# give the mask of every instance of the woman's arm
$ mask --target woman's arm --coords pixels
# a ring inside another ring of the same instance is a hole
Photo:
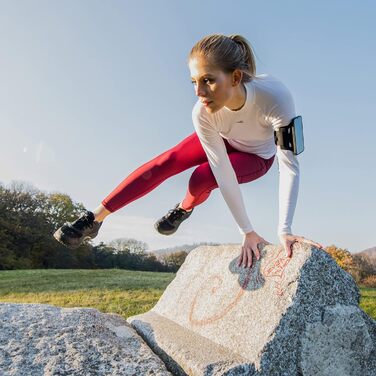
[[[285,250],[287,257],[291,257],[293,244],[297,242],[307,243],[316,247],[323,248],[321,244],[297,235],[293,235],[291,229],[292,222],[297,202],[300,176],[300,168],[297,156],[291,151],[282,149],[277,145],[277,157],[279,168],[279,214],[278,231],[279,239]],[[294,100],[290,92],[286,86],[282,85],[282,89],[269,105],[270,109],[267,119],[275,131],[280,127],[288,125],[292,119],[296,116]]]
[[[278,235],[287,234],[291,234],[291,228],[294,214],[297,202],[299,188],[300,172],[299,164],[297,156],[291,151],[282,149],[277,145],[277,155],[279,174],[279,208]]]
[[[299,163],[296,155],[294,155],[292,151],[282,149],[278,146],[277,152],[279,164],[280,185],[279,186],[279,211],[280,215],[279,219],[278,232],[279,238],[286,252],[286,256],[291,257],[293,244],[298,242],[306,243],[322,249],[324,248],[320,243],[304,238],[303,236],[293,235],[291,229],[291,225],[297,201],[300,175],[299,172]]]
[[[218,131],[212,127],[208,120],[201,112],[206,111],[198,100],[192,111],[192,118],[195,129],[204,150],[207,156],[208,161],[221,193],[237,224],[241,234],[245,234],[253,231],[253,227],[247,215],[242,195],[237,178],[236,174],[230,162],[224,142]]]
[[[279,216],[277,232],[279,237],[284,234],[291,234],[291,228],[298,197],[300,174],[300,168],[297,156],[290,150],[281,149],[280,146],[277,146],[277,156],[279,175]],[[292,94],[286,86],[282,82],[275,96],[270,97],[270,102],[266,104],[266,108],[270,107],[267,117],[270,125],[275,132],[281,127],[288,125],[296,115],[295,104]]]

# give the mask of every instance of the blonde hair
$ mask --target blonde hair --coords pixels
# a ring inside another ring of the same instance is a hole
[[[256,74],[256,67],[254,54],[250,44],[243,36],[236,34],[232,34],[228,36],[218,33],[205,36],[194,45],[191,50],[188,59],[188,61],[195,57],[203,57],[211,64],[217,67],[226,73],[232,73],[235,69],[239,69],[243,72],[242,81],[240,82],[247,82],[252,80]]]

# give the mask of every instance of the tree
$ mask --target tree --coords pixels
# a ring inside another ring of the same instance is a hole
[[[56,194],[49,195],[37,189],[29,183],[21,181],[12,181],[8,188],[0,185],[0,268],[4,269],[27,268],[39,268],[62,267],[77,265],[77,258],[73,252],[67,252],[66,248],[55,240],[52,235],[55,230],[63,224],[65,220],[74,219],[83,208],[82,204],[74,204],[68,195]],[[59,257],[62,253],[65,257],[61,265]],[[80,246],[86,248],[87,244]]]
[[[347,249],[342,249],[333,245],[332,245],[325,248],[325,251],[331,255],[340,267],[352,275],[356,283],[360,283],[363,279],[372,274],[372,267],[365,259],[360,256],[356,255],[352,255]]]
[[[93,259],[94,265],[98,268],[112,268],[116,266],[114,255],[114,248],[111,247],[102,242],[100,242],[100,244],[93,247],[92,248]]]
[[[164,262],[168,267],[169,271],[171,271],[176,272],[184,262],[186,257],[187,257],[188,253],[184,251],[180,251],[172,253],[162,256],[162,259]]]
[[[140,255],[144,255],[148,247],[147,243],[138,240],[133,238],[118,238],[113,240],[108,244],[117,250],[116,251],[119,253],[124,253],[128,252],[128,253]]]

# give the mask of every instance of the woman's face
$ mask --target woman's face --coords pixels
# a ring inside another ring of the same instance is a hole
[[[233,93],[232,74],[228,74],[217,68],[211,65],[204,58],[195,56],[189,60],[189,66],[192,82],[195,88],[195,93],[199,98],[209,113],[213,113],[219,110],[229,102],[232,97]]]

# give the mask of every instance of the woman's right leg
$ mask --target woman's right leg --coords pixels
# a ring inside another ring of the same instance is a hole
[[[166,151],[142,165],[135,170],[129,175],[106,197],[102,200],[101,205],[96,208],[93,212],[97,221],[101,221],[108,215],[118,210],[133,201],[145,195],[156,187],[168,178],[194,166],[199,165],[207,161],[206,155],[203,149],[196,132],[194,132],[172,148]]]

